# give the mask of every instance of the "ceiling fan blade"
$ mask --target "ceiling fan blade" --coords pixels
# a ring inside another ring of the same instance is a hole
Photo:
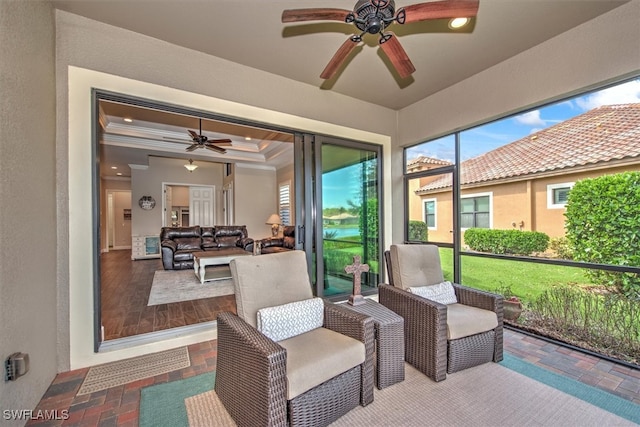
[[[186,151],[190,152],[195,150],[196,149],[200,147],[200,145],[198,144],[194,144],[190,145],[190,146],[186,148]]]
[[[384,35],[392,37],[383,37],[380,41],[380,45],[383,50],[400,76],[400,77],[405,78],[411,75],[415,70],[415,68],[399,41],[396,35],[390,32],[389,32]]]
[[[189,130],[188,131],[188,132],[191,136],[194,141],[199,141],[200,137],[199,136],[195,131]]]
[[[203,145],[208,149],[219,153],[224,154],[226,153],[226,150],[217,146],[212,144],[207,143]]]
[[[282,14],[282,23],[293,22],[320,20],[345,21],[348,14],[352,13],[352,11],[348,10],[333,8],[312,8],[308,9],[296,9],[284,10]]]
[[[433,19],[442,19],[462,17],[472,18],[477,15],[479,4],[479,0],[442,0],[425,3],[422,3],[410,5],[403,8],[406,15],[404,23],[409,23]]]
[[[358,42],[354,42],[350,37],[344,42],[327,65],[321,74],[320,77],[324,79],[328,79],[332,77],[340,67],[345,60],[352,51],[356,46]]]

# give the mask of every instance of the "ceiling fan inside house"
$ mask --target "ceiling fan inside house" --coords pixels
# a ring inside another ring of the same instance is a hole
[[[191,137],[192,142],[190,146],[186,148],[186,151],[189,152],[193,151],[199,148],[205,148],[217,152],[221,154],[225,154],[226,150],[221,146],[231,146],[232,141],[229,139],[210,139],[206,136],[202,134],[202,119],[199,119],[199,134],[192,130],[187,130],[187,131]],[[164,138],[170,140],[174,138],[169,138],[166,137]],[[182,142],[184,140],[178,140]]]
[[[283,23],[320,20],[341,21],[354,24],[358,31],[347,39],[338,50],[320,75],[324,79],[331,78],[366,34],[379,35],[379,45],[387,56],[400,77],[405,78],[411,75],[416,69],[393,32],[387,31],[387,27],[394,23],[402,25],[422,21],[438,19],[472,18],[477,15],[480,0],[442,0],[410,5],[396,10],[394,0],[358,0],[354,7],[353,11],[343,9],[329,8],[292,9],[283,11],[282,18]]]

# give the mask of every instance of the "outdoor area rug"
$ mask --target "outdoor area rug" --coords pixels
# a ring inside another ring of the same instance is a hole
[[[155,272],[149,297],[148,306],[215,297],[234,294],[234,287],[231,279],[224,279],[206,282],[202,284],[195,275],[193,269],[186,270],[160,270]],[[223,269],[229,269],[226,267],[220,267]],[[207,273],[211,271],[208,268]]]
[[[169,426],[173,427],[188,426],[189,422],[187,416],[185,401],[189,397],[207,392],[213,388],[215,380],[215,373],[211,372],[176,381],[169,382],[146,387],[141,390],[141,397],[139,415],[139,427],[148,427]]]
[[[141,356],[96,366],[90,368],[77,394],[82,395],[91,393],[150,377],[185,368],[190,366],[190,360],[187,347],[180,347],[178,348]]]
[[[530,371],[531,364],[507,355],[501,364],[489,363],[448,375],[445,381],[435,383],[410,365],[405,363],[406,380],[382,390],[375,389],[375,401],[366,407],[357,407],[331,425],[334,426],[420,426],[427,425],[458,426],[462,425],[479,426],[603,426],[631,426],[640,423],[640,406],[611,394],[540,368]],[[166,417],[154,413],[155,409],[140,413],[140,425],[200,427],[205,426],[234,426],[233,422],[217,397],[209,378],[201,376],[191,378],[190,386],[196,388],[195,384],[205,388],[205,392],[191,393],[186,398],[178,395],[173,403],[186,413],[186,418],[165,423]],[[169,406],[166,402],[158,405],[148,402],[143,389],[141,405],[158,406]],[[543,375],[543,380],[533,379],[536,375]]]

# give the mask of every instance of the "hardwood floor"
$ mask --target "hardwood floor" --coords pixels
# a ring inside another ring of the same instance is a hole
[[[152,306],[147,306],[154,272],[163,269],[161,259],[136,260],[131,261],[131,250],[115,250],[101,255],[101,315],[104,328],[105,340],[109,340],[215,320],[218,313],[222,311],[237,312],[234,295]]]

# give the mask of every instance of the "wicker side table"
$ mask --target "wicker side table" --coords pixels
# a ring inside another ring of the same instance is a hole
[[[386,307],[370,299],[365,299],[363,304],[355,306],[344,303],[345,306],[355,311],[368,315],[374,319],[376,350],[376,385],[379,390],[405,380],[404,361],[404,319]]]

